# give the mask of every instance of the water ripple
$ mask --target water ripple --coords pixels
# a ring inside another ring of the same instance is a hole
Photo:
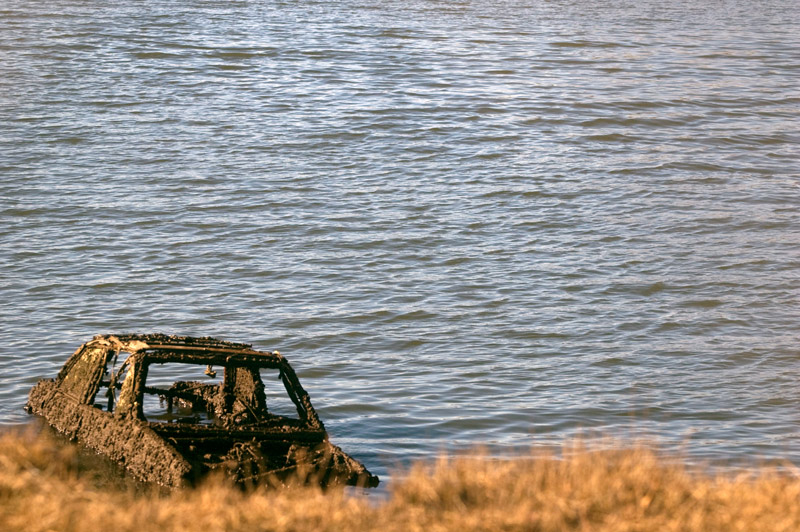
[[[712,458],[795,457],[798,353],[798,210],[798,23],[788,0],[753,3],[639,2],[628,7],[609,2],[405,2],[403,8],[358,2],[154,3],[7,0],[0,12],[0,328],[5,347],[1,354],[0,423],[21,423],[26,392],[38,376],[52,376],[75,347],[100,331],[148,331],[217,336],[287,353],[335,438],[360,457],[386,464],[451,448],[489,443],[504,449],[546,444],[587,431],[651,436]]]

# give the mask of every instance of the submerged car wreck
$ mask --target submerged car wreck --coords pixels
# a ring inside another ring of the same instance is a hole
[[[122,464],[136,479],[174,487],[190,485],[211,472],[220,472],[240,484],[268,483],[294,477],[323,485],[340,484],[375,487],[380,481],[361,464],[328,441],[328,435],[290,365],[280,353],[255,351],[250,345],[203,338],[156,335],[102,335],[81,346],[67,361],[55,379],[40,380],[30,392],[26,411],[43,416],[56,430]],[[264,383],[273,379],[280,389],[277,393]]]

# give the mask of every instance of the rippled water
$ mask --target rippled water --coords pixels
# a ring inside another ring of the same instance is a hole
[[[100,332],[160,332],[214,336],[280,350],[291,360],[334,440],[380,473],[396,461],[479,444],[511,449],[556,442],[582,432],[652,438],[715,459],[797,458],[800,451],[800,214],[800,11],[795,0],[709,2],[455,1],[361,2],[4,0],[0,19],[0,422],[21,424],[27,390],[39,377],[53,376],[75,347]]]

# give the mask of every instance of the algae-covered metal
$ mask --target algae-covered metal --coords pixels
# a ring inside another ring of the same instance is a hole
[[[31,390],[26,408],[29,412],[43,416],[55,429],[119,462],[138,479],[170,486],[188,485],[211,472],[220,471],[239,483],[263,483],[297,476],[325,485],[344,484],[374,487],[380,481],[360,463],[329,442],[327,434],[295,372],[280,353],[256,351],[249,345],[211,339],[157,335],[102,335],[81,346],[65,364],[55,379],[42,380]]]

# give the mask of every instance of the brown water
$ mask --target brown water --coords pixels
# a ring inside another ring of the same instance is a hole
[[[54,375],[71,351],[97,333],[134,331],[216,336],[283,352],[293,364],[334,440],[380,474],[396,461],[479,444],[510,450],[555,442],[582,432],[651,437],[706,459],[798,458],[800,385],[800,163],[800,8],[795,0],[704,2],[450,1],[364,2],[4,0],[0,13],[0,422],[24,424],[23,402],[36,378]]]

